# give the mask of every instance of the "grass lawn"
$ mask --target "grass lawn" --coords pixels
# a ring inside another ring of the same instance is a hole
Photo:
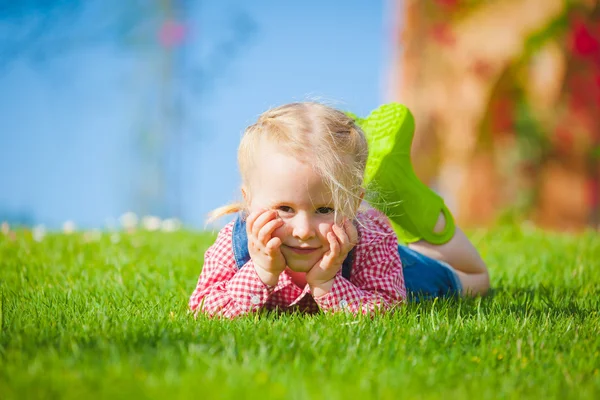
[[[386,399],[411,398],[600,398],[600,238],[597,232],[568,237],[516,226],[469,233],[490,266],[494,292],[484,299],[409,304],[396,314],[364,318],[336,315],[251,316],[232,321],[194,319],[187,311],[187,300],[196,283],[205,249],[212,243],[213,234],[184,232],[123,234],[116,244],[107,233],[97,241],[87,241],[83,234],[47,236],[41,243],[33,240],[29,232],[18,232],[14,238],[0,234],[0,399],[59,398],[253,398],[302,398],[343,399],[368,397]]]

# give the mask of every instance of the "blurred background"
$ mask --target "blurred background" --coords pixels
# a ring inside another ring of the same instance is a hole
[[[313,0],[294,2],[223,0],[0,0],[0,218],[4,230],[13,225],[43,225],[49,229],[110,228],[135,215],[150,217],[155,228],[166,218],[194,228],[203,228],[207,212],[240,197],[236,153],[242,131],[267,108],[292,101],[319,100],[364,116],[383,102],[398,101],[410,106],[418,124],[412,153],[418,175],[443,195],[463,226],[486,226],[501,220],[526,220],[545,228],[573,231],[600,226],[600,6],[597,0],[405,0],[324,2]]]

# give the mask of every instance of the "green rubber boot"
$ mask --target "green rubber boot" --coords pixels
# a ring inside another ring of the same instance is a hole
[[[380,106],[365,119],[359,118],[352,114],[348,113],[364,131],[368,140],[369,151],[364,180],[368,195],[367,202],[388,216],[400,241],[408,244],[422,239],[434,244],[444,244],[453,237],[455,230],[454,219],[441,197],[419,180],[413,170],[410,154],[415,125],[414,118],[408,108],[398,103],[391,103]],[[444,230],[438,233],[434,232],[434,228],[441,212],[445,215],[446,224]]]

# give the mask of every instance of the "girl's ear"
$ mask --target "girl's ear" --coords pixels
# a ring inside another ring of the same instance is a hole
[[[244,201],[242,205],[242,214],[244,215],[244,219],[248,216],[249,212],[250,202],[250,197],[248,193],[249,193],[246,187],[242,186],[241,190]]]
[[[249,198],[248,193],[247,195],[247,190],[245,186],[242,186],[241,190],[244,200],[246,204],[249,204],[250,199]]]

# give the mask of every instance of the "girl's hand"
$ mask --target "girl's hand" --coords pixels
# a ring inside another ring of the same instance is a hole
[[[286,262],[280,249],[282,243],[280,239],[276,237],[272,237],[274,231],[283,225],[283,221],[279,217],[277,212],[272,210],[260,210],[250,214],[246,222],[246,226],[248,241],[248,249],[256,271],[263,283],[269,286],[275,286],[279,280],[279,276],[286,266]]]
[[[358,233],[354,225],[349,220],[345,219],[341,226],[337,225],[332,225],[332,230],[327,233],[327,239],[331,248],[323,256],[308,272],[306,276],[307,282],[311,288],[312,296],[317,297],[329,292],[333,284],[335,276],[342,267],[344,261],[349,253],[356,244],[358,239]]]

